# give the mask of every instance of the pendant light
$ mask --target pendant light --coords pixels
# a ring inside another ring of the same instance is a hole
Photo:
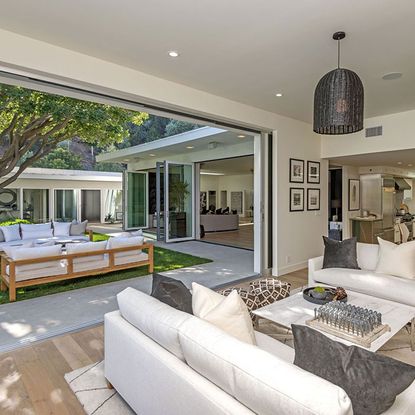
[[[314,122],[313,129],[316,133],[329,135],[348,134],[363,130],[364,90],[363,85],[358,75],[354,72],[348,69],[340,68],[340,42],[347,35],[343,32],[337,32],[333,34],[333,39],[337,41],[338,45],[338,65],[336,69],[329,72],[320,79],[315,90],[314,97]]]

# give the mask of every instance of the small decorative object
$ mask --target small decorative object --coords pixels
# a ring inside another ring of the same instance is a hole
[[[334,301],[336,294],[339,289],[343,290],[342,292],[345,296],[340,297],[342,298],[337,298],[337,301],[347,302],[348,298],[347,297],[347,293],[341,288],[340,287],[336,289],[331,287],[322,287],[316,286],[318,287],[311,287],[304,289],[303,294],[303,298],[308,301],[315,304],[322,305],[326,304],[330,302]]]
[[[307,188],[307,210],[309,211],[313,211],[320,210],[320,189],[309,188],[308,190]]]
[[[290,172],[289,181],[292,183],[304,183],[304,160],[295,159],[291,158],[290,161]]]
[[[348,69],[340,68],[340,42],[347,35],[343,32],[337,32],[333,34],[333,39],[337,41],[338,51],[338,67],[324,75],[317,84],[314,95],[314,122],[313,131],[319,134],[326,134],[330,135],[354,133],[363,129],[364,90],[363,85],[358,75],[354,72]]]
[[[356,211],[360,209],[360,181],[357,179],[349,179],[349,190],[348,194],[349,204],[348,209],[349,207],[349,211]]]
[[[290,188],[290,212],[304,211],[304,189],[302,188]]]
[[[334,298],[333,296],[333,301],[340,301],[346,298],[347,298],[347,294],[344,288],[340,287],[337,287],[335,293]]]
[[[311,161],[307,161],[307,182],[310,183],[316,184],[320,184],[320,162]]]
[[[314,319],[308,320],[306,324],[330,334],[332,334],[360,345],[369,348],[374,340],[384,333],[390,330],[389,326],[382,324],[382,314],[373,310],[368,309],[339,301],[333,301],[314,309]],[[341,294],[341,290],[337,288],[336,293]]]

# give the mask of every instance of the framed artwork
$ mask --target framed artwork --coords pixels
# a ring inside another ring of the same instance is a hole
[[[290,158],[290,170],[289,181],[292,183],[304,183],[304,160],[302,160]]]
[[[207,208],[207,192],[205,191],[201,191],[200,194],[200,210],[202,211]]]
[[[308,188],[307,191],[307,210],[309,211],[313,211],[320,210],[320,189],[316,188]]]
[[[360,180],[356,179],[349,179],[348,201],[349,201],[348,205],[349,211],[355,211],[360,210]]]
[[[290,188],[290,212],[293,212],[304,211],[304,189],[302,188]]]
[[[307,183],[318,184],[320,184],[320,162],[311,161],[307,161]]]

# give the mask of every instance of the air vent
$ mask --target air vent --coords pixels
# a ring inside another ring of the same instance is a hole
[[[383,127],[381,126],[378,126],[374,127],[366,128],[365,133],[365,137],[368,138],[372,137],[381,136],[383,135]]]

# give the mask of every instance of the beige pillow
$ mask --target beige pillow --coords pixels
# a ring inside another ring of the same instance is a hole
[[[247,306],[238,294],[236,290],[232,291],[227,297],[221,295],[208,288],[192,282],[192,302],[193,314],[198,317],[209,322],[219,328],[238,339],[244,342],[255,345],[255,336],[251,318]]]
[[[378,237],[379,246],[379,257],[376,269],[377,273],[387,274],[410,279],[415,279],[415,241],[408,242],[398,245],[382,239]]]

